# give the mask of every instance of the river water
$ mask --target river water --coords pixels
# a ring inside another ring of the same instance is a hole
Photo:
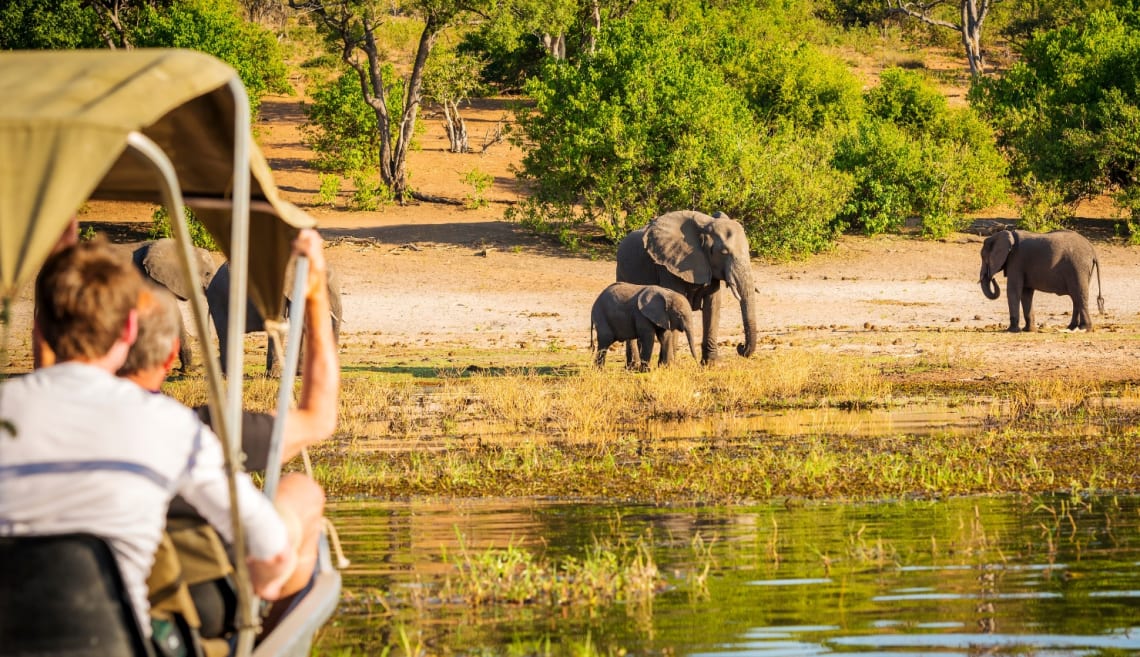
[[[836,652],[885,655],[956,654],[1118,655],[1140,653],[1140,497],[1004,497],[860,504],[775,504],[756,507],[702,508],[514,500],[384,503],[366,500],[333,502],[330,511],[352,565],[345,570],[345,603],[319,638],[317,654],[530,655],[747,655],[776,657]],[[524,549],[547,563],[581,557],[600,542],[616,546],[621,540],[646,546],[659,573],[660,590],[647,601],[606,604],[470,604],[452,589],[457,553]]]

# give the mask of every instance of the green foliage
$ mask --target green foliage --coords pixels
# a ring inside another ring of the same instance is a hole
[[[740,201],[746,206],[737,211],[748,233],[752,248],[759,253],[783,259],[826,250],[838,236],[839,226],[834,220],[854,188],[851,175],[832,168],[833,142],[826,136],[799,138],[790,131],[767,141],[756,159],[764,164],[751,175],[751,193]]]
[[[469,209],[475,209],[487,206],[488,202],[486,198],[486,193],[490,188],[494,180],[493,176],[474,167],[464,174],[462,180],[471,187],[471,192],[465,196],[465,206]]]
[[[1072,216],[1072,208],[1064,202],[1063,194],[1056,185],[1040,182],[1030,173],[1017,183],[1017,189],[1021,196],[1020,211],[1021,217],[1020,224],[1022,228],[1037,232],[1045,232],[1066,227]]]
[[[929,84],[920,74],[900,68],[891,68],[881,72],[880,85],[869,90],[866,94],[867,109],[870,114],[904,128],[919,132],[927,131],[946,115],[948,110],[945,97]]]
[[[190,208],[184,206],[184,212],[186,217],[188,231],[193,245],[202,248],[212,251],[220,250],[212,235],[196,217]],[[152,225],[149,232],[149,239],[173,238],[174,235],[169,216],[165,206],[159,206],[152,212]]]
[[[319,176],[318,204],[325,205],[331,207],[335,206],[341,189],[342,179],[339,174],[321,173]]]
[[[1128,10],[1095,12],[1086,19],[1036,36],[1025,46],[1022,58],[1003,78],[980,80],[971,91],[973,101],[992,119],[1001,136],[1001,144],[1009,151],[1015,175],[1020,179],[1032,173],[1034,179],[1060,191],[1065,205],[1109,191],[1130,211],[1140,165],[1140,144],[1136,139],[1140,124],[1140,32],[1135,25],[1140,15]]]
[[[832,119],[807,108],[812,101],[794,95],[796,89],[820,89],[824,84],[788,84],[786,93],[770,93],[764,97],[788,99],[786,105],[766,108],[766,117],[790,116],[785,120],[770,119],[773,125],[761,128],[745,94],[729,85],[717,61],[740,61],[730,54],[745,46],[742,40],[728,40],[709,47],[704,24],[688,22],[701,17],[674,16],[670,20],[654,7],[638,5],[624,20],[610,22],[594,55],[584,55],[576,62],[547,62],[541,77],[526,86],[536,105],[519,110],[518,144],[542,144],[525,153],[521,175],[535,182],[534,198],[517,210],[533,224],[581,220],[598,225],[609,239],[616,241],[657,214],[679,208],[718,209],[755,227],[752,241],[765,252],[784,255],[819,250],[834,234],[830,221],[846,187],[815,149],[775,135],[779,125],[824,124]],[[736,80],[773,59],[786,63],[795,73],[805,72],[788,57],[766,59],[757,54],[750,66],[737,66],[730,74]]]
[[[423,81],[425,98],[438,103],[451,102],[460,103],[472,97],[477,97],[485,93],[486,89],[480,78],[480,72],[484,64],[483,60],[471,54],[458,52],[453,49],[436,47],[431,53]]]
[[[839,139],[834,165],[854,177],[855,189],[839,216],[844,226],[872,234],[902,229],[909,217],[918,217],[924,235],[938,238],[963,227],[967,221],[963,213],[977,210],[1001,200],[1006,192],[1006,165],[997,150],[991,129],[971,109],[949,110],[944,100],[916,73],[895,69],[883,73],[880,86],[867,92],[867,114],[861,122]]]
[[[59,0],[51,4],[38,0],[9,0],[0,6],[0,50],[29,49],[70,49],[99,46],[96,15],[87,8],[82,0]]]
[[[816,0],[814,14],[822,20],[847,28],[868,26],[881,22],[886,18],[887,12],[885,5],[881,0]]]
[[[763,124],[814,130],[848,122],[861,116],[863,103],[861,83],[842,62],[807,44],[787,45],[779,41],[767,42],[742,41],[724,48],[720,55],[727,82],[744,93],[749,105]]]
[[[337,77],[317,86],[312,95],[312,103],[305,106],[307,122],[303,129],[306,143],[317,153],[316,167],[327,172],[351,173],[375,168],[379,165],[381,141],[376,113],[365,101],[359,78],[354,71],[345,70]],[[387,99],[390,116],[401,116],[403,103],[403,86],[390,63],[381,68],[385,80],[393,80],[387,87]],[[392,122],[393,140],[399,123]]]
[[[89,225],[83,227],[80,232],[78,237],[80,241],[89,241],[95,238],[97,234],[93,226]]]
[[[210,54],[224,61],[235,69],[246,88],[254,105],[260,96],[267,93],[282,93],[288,91],[287,72],[277,40],[272,33],[256,24],[245,21],[235,0],[181,0],[162,10],[151,9],[148,17],[132,38],[137,47],[175,47],[192,49]]]
[[[359,171],[352,174],[354,189],[350,202],[350,207],[355,210],[362,211],[375,211],[394,202],[394,196],[390,188],[381,181],[370,178],[367,174]]]

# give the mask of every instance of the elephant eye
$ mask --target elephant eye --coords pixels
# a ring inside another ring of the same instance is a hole
[[[721,252],[724,256],[725,255],[729,254],[729,250],[727,248],[723,248]]]

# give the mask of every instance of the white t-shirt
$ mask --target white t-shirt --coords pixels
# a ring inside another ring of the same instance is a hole
[[[115,554],[134,609],[146,634],[150,634],[146,580],[164,527],[168,503],[175,494],[182,495],[227,541],[232,539],[229,497],[220,442],[198,419],[194,412],[165,395],[150,393],[99,368],[70,361],[0,384],[0,419],[14,426],[15,437],[0,427],[0,535],[46,535],[85,531],[108,540]],[[238,478],[239,506],[251,557],[266,560],[288,548],[287,531],[270,502],[244,474]]]

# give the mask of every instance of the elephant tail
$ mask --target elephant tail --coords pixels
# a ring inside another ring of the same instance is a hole
[[[1102,316],[1105,312],[1104,307],[1104,300],[1102,294],[1102,289],[1099,266],[1099,261],[1095,259],[1092,261],[1097,273],[1098,293],[1097,299],[1098,311]]]
[[[589,344],[591,352],[595,352],[595,331],[596,327],[595,322],[593,317],[591,317],[590,327],[589,332],[590,339]]]

